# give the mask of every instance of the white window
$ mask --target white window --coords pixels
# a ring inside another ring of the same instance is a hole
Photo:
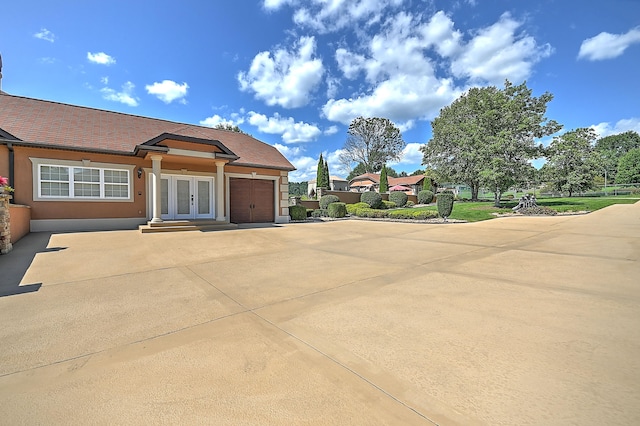
[[[131,190],[131,174],[129,170],[124,170],[96,167],[81,167],[44,164],[38,164],[38,196],[42,198],[67,198],[90,199],[103,199],[122,200],[130,198]]]

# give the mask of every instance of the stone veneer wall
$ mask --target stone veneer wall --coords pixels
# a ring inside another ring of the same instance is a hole
[[[0,194],[0,254],[5,254],[11,251],[12,247],[10,229],[9,202],[12,196],[5,194]]]

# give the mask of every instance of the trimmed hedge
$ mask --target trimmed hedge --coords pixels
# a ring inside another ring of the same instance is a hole
[[[370,208],[375,209],[379,209],[382,204],[382,198],[380,194],[376,192],[370,191],[366,191],[368,192],[363,192],[360,198],[360,201],[368,204]]]
[[[412,207],[416,204],[412,201],[410,200],[406,202],[405,207]]]
[[[433,191],[427,190],[420,190],[417,197],[418,201],[418,204],[428,204],[432,202],[434,195]]]
[[[346,205],[345,203],[339,202],[335,202],[328,205],[328,213],[329,217],[334,218],[343,218],[345,217],[347,212]]]
[[[325,209],[315,209],[317,210],[313,210],[312,215],[313,218],[326,217],[328,217],[328,211]]]
[[[392,209],[398,207],[398,205],[392,201],[382,200],[382,203],[380,207],[378,208],[383,209]]]
[[[389,196],[389,201],[393,202],[397,205],[395,206],[401,207],[405,206],[408,200],[408,197],[406,193],[399,191],[392,191]]]
[[[438,194],[437,201],[437,207],[439,215],[445,219],[450,216],[453,208],[454,194],[450,191],[446,190]]]
[[[289,214],[292,220],[306,220],[307,218],[307,210],[304,206],[300,205],[294,205],[289,207]]]
[[[410,212],[402,211],[388,211],[388,217],[394,219],[407,219],[422,220],[434,218],[438,217],[438,213],[434,211],[414,211]]]
[[[324,209],[323,210],[328,208],[329,204],[336,202],[340,202],[340,200],[337,196],[328,194],[330,195],[325,195],[321,197],[319,201],[319,205],[320,209]]]
[[[353,204],[347,204],[346,206],[347,212],[351,215],[356,215],[356,212],[358,209],[369,208],[369,205],[365,203],[361,202]]]

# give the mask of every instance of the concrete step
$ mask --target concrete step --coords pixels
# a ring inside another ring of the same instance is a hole
[[[230,230],[239,228],[237,224],[226,222],[220,222],[208,220],[196,220],[192,221],[184,220],[179,221],[166,221],[154,223],[149,222],[145,225],[140,225],[139,230],[143,233],[168,232],[200,231],[206,232],[209,231]]]

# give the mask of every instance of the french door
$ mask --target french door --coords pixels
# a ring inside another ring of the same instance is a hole
[[[161,214],[162,219],[171,220],[177,219],[181,220],[188,219],[213,219],[215,214],[214,209],[214,179],[207,177],[176,175],[162,175],[161,180]]]

